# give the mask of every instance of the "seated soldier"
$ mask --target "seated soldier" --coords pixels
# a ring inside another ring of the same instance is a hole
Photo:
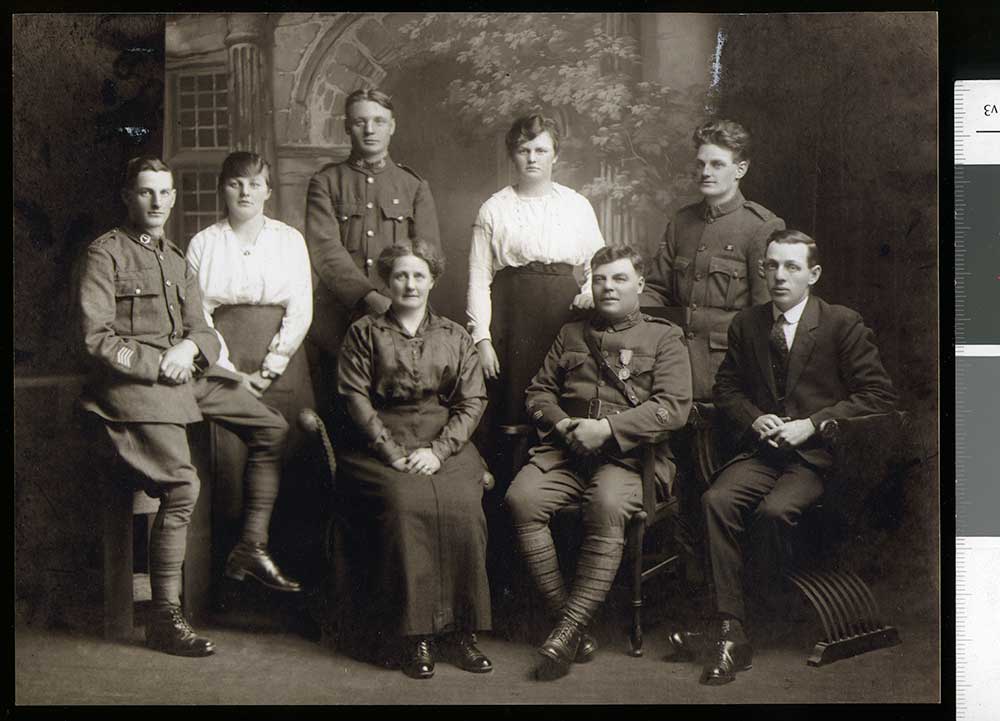
[[[751,668],[752,650],[742,625],[745,617],[742,581],[745,535],[751,531],[758,542],[753,545],[772,566],[780,555],[781,533],[797,524],[803,512],[820,500],[824,490],[823,475],[833,461],[816,430],[827,420],[890,411],[897,398],[883,366],[872,334],[856,311],[827,303],[809,292],[822,274],[816,241],[798,230],[777,230],[770,235],[763,264],[771,301],[739,311],[730,326],[728,352],[715,378],[714,399],[718,408],[739,432],[746,449],[722,468],[702,499],[714,586],[717,622],[711,654],[700,679],[704,685],[722,685],[735,679],[734,672]],[[679,658],[688,657],[704,644],[700,635],[682,631],[670,636]]]
[[[146,646],[179,656],[205,656],[214,652],[214,643],[193,631],[180,611],[181,574],[189,522],[198,497],[200,482],[191,458],[185,425],[208,417],[239,436],[249,448],[244,478],[245,501],[242,537],[227,559],[225,574],[240,581],[248,575],[274,590],[298,592],[301,585],[282,574],[267,551],[269,522],[278,490],[281,457],[288,426],[283,418],[244,388],[239,375],[212,365],[220,355],[220,339],[204,318],[198,280],[181,251],[164,236],[164,228],[176,198],[171,169],[158,158],[138,157],[128,162],[121,194],[128,213],[127,223],[95,239],[85,251],[77,271],[77,294],[83,343],[94,365],[80,400],[82,409],[99,420],[99,449],[139,480],[148,494],[161,500],[149,540],[150,579],[154,611],[146,630]]]
[[[519,550],[556,626],[539,649],[544,659],[536,674],[542,680],[565,674],[574,660],[580,662],[592,659],[597,644],[584,632],[609,591],[622,557],[627,519],[642,508],[641,445],[665,441],[669,432],[685,425],[691,407],[691,369],[680,329],[672,323],[641,314],[638,299],[644,285],[642,257],[630,248],[600,248],[591,260],[593,293],[596,311],[591,320],[564,324],[526,393],[526,407],[542,438],[512,483],[505,497],[513,517]],[[549,526],[550,517],[561,507],[583,501],[584,538],[577,562],[576,578],[567,596]],[[669,485],[676,470],[670,458],[659,452],[656,471],[658,479]]]

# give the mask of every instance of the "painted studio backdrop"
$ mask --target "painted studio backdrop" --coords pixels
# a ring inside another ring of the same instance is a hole
[[[753,161],[741,190],[824,244],[823,277],[817,291],[825,300],[858,309],[876,333],[884,363],[914,420],[922,466],[905,498],[901,527],[886,538],[881,568],[885,601],[935,628],[938,622],[937,312],[937,22],[932,14],[745,15],[588,13],[584,14],[273,13],[160,16],[20,16],[14,42],[14,184],[16,504],[16,614],[25,623],[68,623],[94,600],[81,590],[96,556],[95,511],[79,491],[86,457],[69,418],[84,366],[67,339],[69,268],[83,246],[122,219],[116,176],[125,159],[141,152],[161,155],[175,168],[178,197],[168,234],[180,247],[221,216],[215,178],[223,158],[234,149],[254,149],[272,161],[275,190],[266,213],[304,230],[306,185],[321,165],[346,158],[350,144],[343,128],[344,98],[357,87],[378,86],[393,96],[397,124],[390,155],[421,173],[433,189],[449,271],[431,299],[439,312],[464,324],[468,253],[473,217],[482,201],[511,181],[502,135],[515,115],[537,108],[557,117],[566,131],[555,178],[590,198],[608,244],[630,244],[653,254],[669,213],[698,198],[691,177],[691,130],[709,114],[742,122],[754,136]]]

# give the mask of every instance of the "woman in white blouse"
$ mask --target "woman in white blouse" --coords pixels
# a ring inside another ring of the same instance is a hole
[[[467,309],[470,330],[488,379],[502,379],[491,390],[493,425],[525,422],[524,392],[561,327],[571,316],[573,309],[592,309],[589,259],[605,244],[590,202],[577,192],[552,180],[552,169],[558,158],[559,135],[555,121],[537,113],[516,119],[506,136],[506,146],[517,173],[517,183],[494,194],[481,207],[475,222],[470,252]]]
[[[270,166],[261,156],[248,152],[234,152],[225,159],[219,177],[218,189],[227,211],[226,217],[192,237],[186,258],[197,273],[207,322],[217,330],[223,343],[218,365],[242,374],[246,389],[282,413],[290,425],[286,454],[288,460],[294,459],[303,442],[296,419],[303,408],[315,406],[307,361],[301,346],[312,320],[312,285],[311,270],[304,238],[297,229],[264,215],[264,204],[271,194]],[[239,439],[220,428],[213,430],[217,486],[225,489],[223,514],[232,516],[237,513],[245,451]],[[293,497],[304,493],[283,483],[282,496],[291,491]],[[292,477],[286,465],[285,479]]]

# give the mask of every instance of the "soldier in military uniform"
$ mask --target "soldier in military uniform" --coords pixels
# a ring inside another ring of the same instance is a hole
[[[711,401],[715,374],[725,355],[729,325],[737,310],[767,301],[769,297],[761,266],[767,239],[774,230],[785,229],[784,221],[766,208],[744,198],[738,185],[750,166],[750,135],[742,126],[730,120],[714,120],[704,124],[694,132],[698,186],[704,199],[679,210],[667,226],[642,299],[642,305],[678,306],[685,309],[687,339],[693,376],[694,400]]]
[[[147,646],[178,656],[205,656],[214,652],[213,642],[193,632],[180,610],[181,570],[185,555],[187,530],[201,485],[191,459],[185,426],[206,416],[238,435],[248,446],[245,486],[244,524],[241,539],[227,559],[225,575],[240,581],[248,575],[279,591],[300,591],[299,583],[284,576],[267,553],[268,525],[278,490],[281,455],[287,430],[285,419],[245,390],[236,374],[214,366],[220,351],[220,339],[206,323],[196,274],[188,266],[183,252],[164,237],[164,227],[176,198],[171,169],[159,159],[139,156],[128,163],[121,194],[128,210],[128,223],[99,237],[86,250],[77,269],[76,284],[83,344],[94,365],[80,400],[95,447],[113,467],[114,474],[135,479],[150,496],[161,499],[149,540],[150,572],[154,612],[146,628]]]
[[[336,387],[336,358],[350,322],[367,313],[382,314],[390,304],[374,262],[384,248],[418,238],[440,250],[440,237],[434,202],[427,182],[406,166],[394,162],[388,155],[390,141],[395,129],[393,105],[389,96],[379,90],[362,90],[351,93],[345,100],[345,128],[351,140],[352,152],[346,161],[327,165],[312,177],[309,184],[305,235],[313,269],[319,278],[314,295],[314,319],[309,336],[320,352],[318,373],[313,373],[317,383],[317,399],[329,398]]]
[[[505,499],[512,514],[519,550],[557,625],[539,649],[544,659],[537,676],[547,678],[564,674],[572,663],[590,660],[597,646],[585,630],[606,596],[622,559],[627,519],[642,508],[641,445],[658,444],[656,475],[660,484],[670,487],[676,470],[665,442],[670,431],[684,427],[691,407],[691,370],[681,331],[675,324],[641,314],[638,297],[644,286],[642,257],[629,248],[600,248],[591,261],[596,312],[592,319],[564,325],[526,392],[526,407],[542,439],[510,486]],[[583,500],[584,540],[578,557],[576,579],[567,595],[548,523],[558,508]]]

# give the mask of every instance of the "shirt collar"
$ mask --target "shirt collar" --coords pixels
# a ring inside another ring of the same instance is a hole
[[[777,319],[779,315],[784,315],[785,323],[794,325],[799,322],[810,296],[808,292],[803,299],[797,304],[788,310],[783,312],[775,305],[772,302],[772,313],[773,319]]]
[[[703,215],[705,219],[714,219],[730,213],[743,206],[745,199],[740,190],[738,188],[735,194],[729,201],[713,206],[703,200]]]
[[[439,322],[438,316],[428,304],[425,315],[413,337],[417,337],[423,335],[430,329],[436,326]],[[408,332],[402,325],[398,319],[391,305],[390,308],[379,318],[384,326],[393,328],[402,332],[405,336],[410,337]]]
[[[611,329],[617,332],[625,330],[634,326],[638,323],[641,318],[641,308],[637,307],[633,312],[622,318],[611,321],[603,316],[598,312],[594,312],[591,322],[592,326],[598,330],[604,330]]]

